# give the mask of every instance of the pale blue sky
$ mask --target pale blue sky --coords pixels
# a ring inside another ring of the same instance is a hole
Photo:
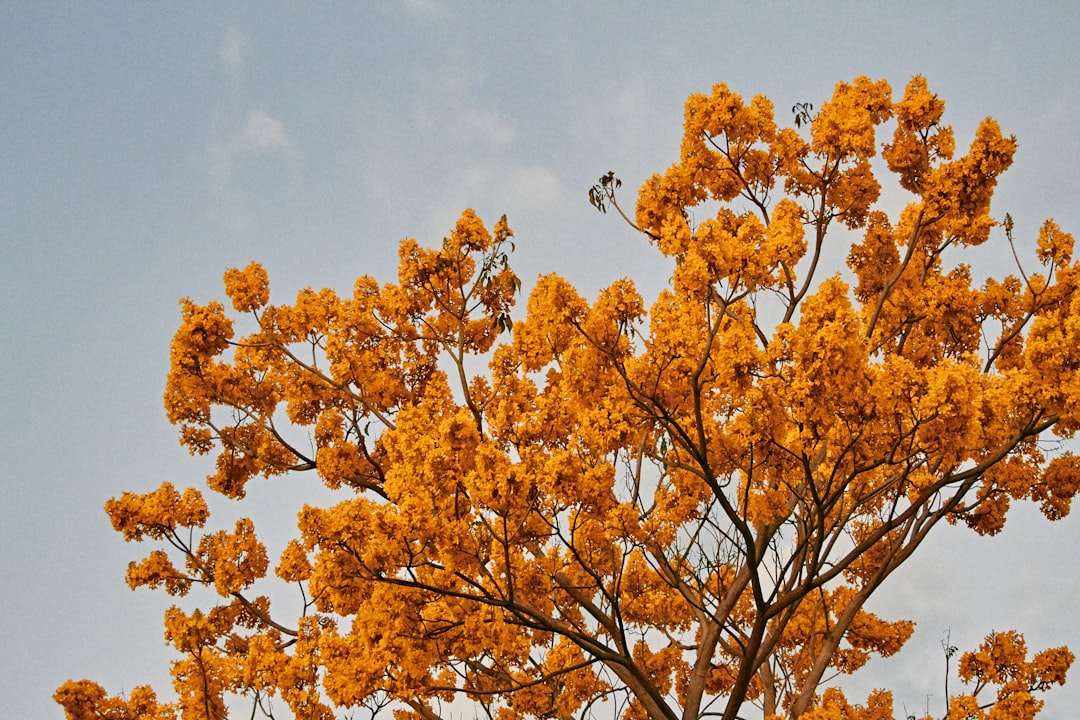
[[[945,99],[961,145],[988,113],[1021,140],[1015,164],[1000,184],[995,213],[1011,212],[1024,244],[1046,216],[1079,233],[1080,139],[1080,11],[1074,3],[470,3],[414,2],[298,4],[248,3],[5,3],[0,10],[0,294],[0,476],[4,493],[0,522],[0,716],[59,719],[50,693],[67,678],[91,677],[115,692],[147,681],[166,687],[168,659],[159,618],[170,599],[123,585],[125,565],[145,549],[124,544],[100,509],[108,498],[127,490],[200,483],[206,465],[188,457],[164,417],[161,398],[179,297],[220,298],[222,270],[255,259],[266,264],[276,300],[287,302],[306,284],[347,289],[360,273],[392,278],[397,241],[406,235],[437,244],[466,206],[492,223],[505,212],[517,236],[516,268],[527,283],[540,272],[559,271],[589,293],[626,274],[651,294],[668,278],[647,243],[587,205],[586,190],[609,168],[624,178],[628,204],[641,181],[676,159],[685,96],[722,80],[748,97],[760,91],[773,99],[781,117],[795,102],[825,100],[836,82],[861,74],[888,78],[897,94],[917,72]],[[865,683],[894,686],[898,709],[942,711],[940,635],[949,626],[956,645],[971,646],[992,628],[1024,630],[1035,647],[1066,642],[1079,652],[1080,517],[1050,525],[1022,507],[1001,537],[988,540],[946,529],[908,571],[894,578],[876,607],[920,621],[916,637],[899,658],[875,665]],[[291,522],[294,503],[309,487],[284,480],[255,490],[256,523]],[[1050,694],[1045,718],[1066,719],[1080,702],[1079,667],[1070,686]],[[999,248],[985,250],[988,265],[1004,261]]]

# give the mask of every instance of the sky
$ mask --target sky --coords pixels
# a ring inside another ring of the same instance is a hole
[[[617,278],[630,276],[649,298],[670,276],[653,248],[614,217],[599,215],[587,202],[587,188],[610,169],[622,178],[626,204],[643,181],[677,159],[684,99],[721,81],[748,98],[759,92],[773,99],[780,119],[798,101],[821,105],[837,82],[862,75],[889,80],[897,96],[911,77],[921,73],[947,103],[946,118],[965,147],[980,119],[990,114],[1021,142],[1013,167],[1000,182],[992,212],[1013,215],[1021,250],[1030,253],[1036,228],[1049,216],[1074,233],[1080,231],[1076,189],[1080,184],[1080,5],[1064,2],[450,3],[434,0],[358,3],[56,3],[13,0],[0,6],[0,388],[0,698],[6,717],[61,718],[50,694],[68,678],[92,677],[114,693],[148,682],[167,692],[170,653],[163,643],[161,617],[171,598],[124,585],[125,566],[151,549],[123,543],[101,508],[123,491],[201,484],[207,464],[187,455],[164,416],[161,398],[180,298],[222,299],[221,272],[258,259],[270,273],[273,301],[288,302],[306,285],[348,291],[357,275],[395,278],[397,242],[406,236],[437,245],[467,207],[492,224],[505,212],[516,235],[514,266],[528,288],[538,274],[557,271],[590,296]],[[874,662],[852,687],[893,687],[898,715],[943,711],[943,640],[970,649],[990,630],[1020,629],[1035,649],[1066,643],[1080,652],[1080,516],[1049,524],[1032,507],[1018,506],[1001,536],[980,539],[962,528],[943,528],[884,588],[871,606],[885,616],[914,618],[917,634],[898,657]],[[322,497],[310,483],[278,480],[251,488],[257,527],[277,523],[286,538],[299,503]],[[1080,666],[1069,685],[1048,694],[1043,718],[1065,720],[1080,702]],[[992,269],[1011,271],[1000,243],[979,260]],[[240,511],[215,500],[216,519]]]

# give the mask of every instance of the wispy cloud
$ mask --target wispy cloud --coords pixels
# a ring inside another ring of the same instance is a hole
[[[226,33],[219,50],[220,57],[226,68],[233,77],[238,77],[242,74],[250,51],[250,47],[246,37],[242,32],[234,28],[230,28]]]
[[[237,135],[237,144],[239,149],[255,153],[261,153],[277,148],[289,148],[291,144],[282,122],[259,109],[249,113],[243,126]]]
[[[249,112],[240,123],[230,130],[212,139],[207,150],[207,168],[213,182],[220,190],[229,184],[233,177],[237,164],[248,158],[271,155],[275,153],[290,154],[294,151],[295,146],[283,122],[260,109],[256,109]]]
[[[228,183],[237,163],[245,157],[261,156],[277,151],[291,151],[293,144],[283,122],[259,107],[244,111],[241,99],[243,76],[250,60],[251,47],[246,34],[236,28],[229,28],[225,33],[218,50],[220,60],[229,81],[228,100],[220,109],[208,147],[209,166],[212,177],[218,183]]]

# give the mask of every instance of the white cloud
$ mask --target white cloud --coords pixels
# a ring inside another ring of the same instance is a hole
[[[286,133],[283,123],[267,114],[260,109],[250,112],[237,137],[241,148],[257,153],[276,148],[288,148],[291,144]]]
[[[249,112],[243,121],[231,132],[220,134],[211,140],[206,155],[206,167],[213,182],[222,190],[231,181],[236,165],[245,158],[262,156],[277,152],[292,153],[295,147],[283,123],[259,108]]]
[[[230,28],[226,33],[219,50],[221,59],[230,73],[235,77],[242,74],[250,48],[245,35],[235,28]]]

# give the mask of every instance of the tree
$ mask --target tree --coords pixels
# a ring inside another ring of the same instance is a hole
[[[241,335],[222,303],[184,300],[165,395],[166,411],[192,453],[217,455],[209,488],[240,501],[250,478],[311,471],[342,497],[336,505],[298,509],[298,534],[281,553],[273,573],[301,593],[302,613],[288,620],[271,603],[270,557],[249,519],[211,533],[203,494],[171,487],[111,499],[105,509],[126,540],[154,541],[159,547],[128,568],[128,583],[183,596],[197,586],[217,596],[210,607],[166,612],[166,639],[181,654],[172,669],[178,701],[160,703],[148,688],[114,698],[90,681],[68,682],[55,696],[71,718],[223,717],[238,695],[269,716],[275,700],[303,719],[391,707],[402,717],[440,720],[459,699],[498,719],[596,716],[659,720],[748,717],[864,720],[893,717],[891,694],[881,689],[854,707],[828,680],[902,648],[914,625],[869,613],[866,602],[940,523],[962,523],[983,536],[1000,532],[1012,500],[1036,501],[1050,520],[1064,517],[1080,484],[1080,460],[1062,444],[1080,425],[1080,265],[1071,258],[1073,238],[1047,220],[1035,241],[1039,273],[1024,270],[1010,220],[990,217],[991,196],[1017,145],[991,118],[980,123],[967,154],[955,159],[953,131],[941,122],[945,104],[916,76],[896,102],[886,81],[841,83],[819,109],[797,104],[793,127],[778,128],[768,99],[743,100],[724,85],[688,99],[680,160],[642,186],[633,218],[618,205],[616,176],[603,176],[589,197],[599,210],[614,209],[674,263],[671,283],[648,308],[629,279],[618,280],[589,303],[556,274],[538,278],[522,320],[510,316],[520,284],[509,263],[513,235],[504,217],[490,230],[469,210],[438,249],[403,240],[396,284],[360,277],[351,297],[305,289],[293,305],[270,305],[267,273],[257,264],[225,272],[225,292],[251,331]],[[1063,681],[1073,656],[1064,646],[1029,655],[1021,634],[998,631],[958,661],[964,691],[951,699],[949,718],[1032,718],[1042,705],[1033,695]],[[964,260],[988,242],[1011,247],[1018,274],[977,283]],[[880,208],[877,175],[891,172],[911,200],[892,219]],[[894,126],[875,169],[879,126]],[[846,269],[828,264],[847,243]]]

